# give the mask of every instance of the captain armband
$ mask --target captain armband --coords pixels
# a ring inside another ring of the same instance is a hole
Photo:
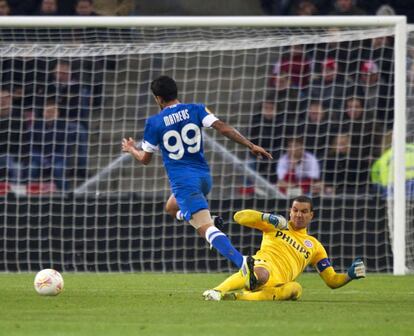
[[[324,271],[327,268],[331,266],[330,260],[327,258],[323,258],[325,259],[321,259],[317,264],[316,267],[319,272],[320,273]]]

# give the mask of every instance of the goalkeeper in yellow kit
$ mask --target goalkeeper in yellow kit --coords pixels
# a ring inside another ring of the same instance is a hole
[[[255,282],[245,283],[245,278],[239,273],[232,275],[215,288],[203,292],[204,299],[218,301],[224,299],[255,301],[260,300],[296,300],[300,298],[303,289],[295,280],[304,270],[309,263],[315,267],[326,284],[333,289],[338,288],[348,283],[352,280],[365,277],[365,267],[363,262],[360,258],[356,258],[346,273],[336,273],[331,265],[325,249],[317,239],[307,234],[307,227],[310,223],[314,215],[313,211],[312,200],[305,196],[300,196],[294,199],[290,211],[290,219],[288,223],[283,216],[264,213],[254,210],[244,210],[237,212],[234,216],[236,223],[263,231],[263,236],[260,250],[253,257],[255,261],[254,272],[256,276]]]

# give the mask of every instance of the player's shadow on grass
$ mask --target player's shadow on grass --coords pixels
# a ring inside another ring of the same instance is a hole
[[[371,298],[366,298],[366,299],[344,300],[334,300],[330,299],[324,300],[317,300],[309,299],[311,300],[303,299],[302,299],[296,302],[309,303],[322,303],[326,305],[337,305],[338,303],[345,304],[356,304],[367,303],[365,304],[386,305],[392,303],[392,300],[375,300]],[[395,303],[399,303],[404,301],[399,300],[395,300]],[[407,302],[413,302],[411,301],[407,299]]]

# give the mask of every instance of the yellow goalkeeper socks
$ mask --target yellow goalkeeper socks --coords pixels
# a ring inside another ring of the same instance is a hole
[[[275,292],[275,288],[264,288],[261,290],[253,292],[245,290],[243,292],[237,293],[235,294],[236,298],[236,300],[249,301],[266,301],[277,300]]]
[[[296,282],[290,282],[278,287],[265,287],[260,290],[255,292],[247,291],[240,292],[235,294],[237,300],[252,301],[268,301],[275,300],[279,301],[292,300],[298,300],[301,296],[302,292],[302,288],[300,284]]]
[[[245,280],[243,276],[242,276],[240,272],[238,272],[229,277],[216,287],[214,289],[224,293],[235,290],[238,290],[244,288],[245,284]]]

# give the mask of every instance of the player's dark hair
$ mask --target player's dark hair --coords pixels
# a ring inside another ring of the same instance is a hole
[[[301,203],[308,203],[310,206],[310,210],[313,211],[313,204],[312,199],[306,196],[302,195],[301,196],[295,197],[292,202],[292,205],[296,200],[296,202]]]
[[[178,91],[176,82],[170,77],[163,75],[153,80],[151,84],[151,90],[154,95],[157,96],[161,97],[165,102],[171,101],[177,98],[177,93]]]

